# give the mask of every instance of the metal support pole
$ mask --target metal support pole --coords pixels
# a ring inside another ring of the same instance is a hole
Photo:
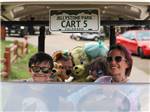
[[[38,40],[38,52],[45,52],[45,26],[41,26],[40,29],[40,34]]]
[[[34,30],[33,24],[30,24],[34,22],[34,18],[32,17],[31,17],[28,23],[30,23],[28,25],[28,29],[29,35],[34,35],[35,31]]]
[[[110,32],[109,36],[110,40],[110,48],[111,46],[116,44],[116,40],[115,31],[115,27],[114,26],[110,26]]]

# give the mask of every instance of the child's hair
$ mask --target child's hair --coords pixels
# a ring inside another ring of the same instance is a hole
[[[108,72],[106,60],[104,57],[97,57],[96,59],[92,60],[92,61],[88,67],[88,69],[92,71],[95,70],[97,71],[101,69],[101,70],[103,73],[103,75],[108,75]]]
[[[49,62],[49,64],[51,68],[52,69],[54,65],[53,64],[53,60],[51,56],[43,52],[39,52],[35,54],[29,59],[28,67],[31,68],[32,65],[35,64],[40,64],[42,62]]]

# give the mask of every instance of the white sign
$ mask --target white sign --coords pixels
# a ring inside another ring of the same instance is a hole
[[[92,32],[99,31],[100,29],[100,16],[99,9],[70,9],[72,10],[68,9],[51,9],[50,12],[49,23],[49,27],[50,31],[54,31],[71,32]]]

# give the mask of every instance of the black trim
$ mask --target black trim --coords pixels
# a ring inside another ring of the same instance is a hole
[[[114,26],[121,25],[145,25],[150,24],[150,20],[114,20],[116,21],[110,20],[103,20],[99,23],[102,25],[107,25],[112,26],[116,25]],[[49,21],[1,21],[1,25],[9,26],[13,24],[14,25],[28,26],[31,25],[35,26],[38,25],[42,25],[49,26]]]

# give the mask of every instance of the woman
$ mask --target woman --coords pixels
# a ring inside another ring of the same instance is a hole
[[[108,52],[107,56],[107,60],[108,68],[110,76],[105,76],[101,77],[94,82],[107,83],[125,83],[129,80],[127,79],[130,75],[132,67],[132,63],[133,63],[131,55],[129,51],[124,47],[120,45],[116,45],[112,46]]]
[[[113,45],[108,52],[107,57],[107,62],[110,76],[105,76],[101,77],[94,82],[105,84],[118,83],[124,83],[128,82],[128,78],[130,75],[132,67],[133,62],[132,59],[130,52],[124,47],[120,45]],[[122,93],[128,98],[127,102],[129,102],[130,106],[129,110],[131,111],[135,111],[135,112],[140,110],[140,104],[139,99],[140,93],[140,89],[137,89],[137,87],[133,85],[128,86],[123,84],[122,86],[122,84],[120,85],[115,86],[117,91],[116,90],[116,94],[121,92]],[[125,103],[125,99],[121,101],[123,102],[121,103],[120,104],[120,108],[124,108],[124,107],[126,103]],[[126,109],[128,108],[125,108],[125,110],[123,109],[124,112]],[[108,90],[109,92],[109,89]],[[111,91],[110,92],[111,94]]]

